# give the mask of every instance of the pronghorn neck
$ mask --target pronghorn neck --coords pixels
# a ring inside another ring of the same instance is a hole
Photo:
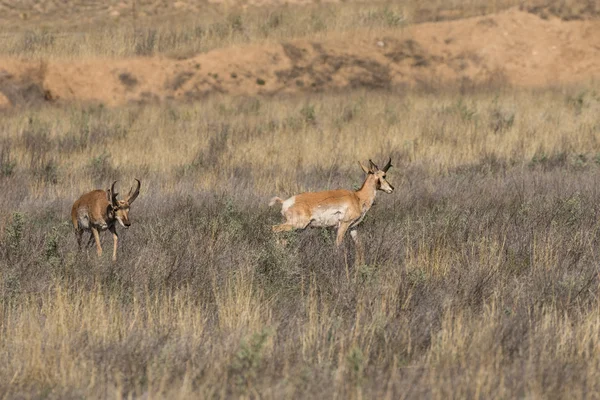
[[[362,186],[356,193],[356,194],[360,200],[362,208],[368,210],[372,205],[375,199],[377,191],[377,180],[376,176],[372,174],[368,174]]]

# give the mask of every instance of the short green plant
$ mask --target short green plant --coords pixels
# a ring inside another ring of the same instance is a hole
[[[25,220],[25,214],[18,212],[14,212],[10,223],[5,231],[5,241],[7,248],[7,255],[9,259],[13,256],[16,256],[21,250],[24,230]]]
[[[12,175],[14,173],[17,163],[12,157],[11,150],[11,146],[10,142],[4,142],[0,151],[0,175],[7,177]]]
[[[268,338],[270,334],[268,330],[264,330],[254,334],[247,340],[242,341],[239,349],[235,356],[231,366],[230,373],[236,376],[237,384],[242,388],[247,388],[252,385],[252,382],[256,380],[259,368],[261,364],[263,356],[263,350]]]

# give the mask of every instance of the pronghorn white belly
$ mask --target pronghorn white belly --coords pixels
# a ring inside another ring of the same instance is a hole
[[[108,228],[108,224],[103,220],[92,223],[90,219],[89,213],[87,208],[80,208],[77,212],[77,219],[79,228],[83,230],[89,230],[93,224],[97,229],[101,230],[105,230]]]
[[[346,210],[346,206],[341,206],[337,207],[317,207],[313,210],[311,223],[309,224],[313,227],[326,227],[337,226],[341,220],[343,220]]]

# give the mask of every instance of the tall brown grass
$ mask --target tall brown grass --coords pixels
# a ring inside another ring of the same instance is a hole
[[[154,189],[171,192],[182,179],[199,188],[219,191],[228,189],[222,177],[240,180],[239,184],[251,187],[258,194],[267,196],[275,190],[289,193],[314,188],[301,181],[328,187],[360,179],[360,169],[355,166],[357,160],[393,156],[399,175],[411,179],[403,172],[408,165],[418,165],[428,173],[436,175],[477,168],[494,170],[516,166],[522,168],[533,165],[594,165],[599,149],[597,134],[600,99],[595,86],[540,90],[515,89],[481,90],[461,95],[453,91],[437,93],[352,91],[335,94],[285,98],[253,98],[214,96],[200,103],[135,106],[113,109],[96,106],[47,107],[36,110],[6,112],[2,120],[4,168],[12,164],[9,176],[34,175],[39,178],[26,183],[31,193],[65,192],[71,197],[94,185],[105,184],[109,177],[144,173],[157,176]],[[46,185],[49,178],[54,185]]]
[[[114,18],[100,3],[95,7],[73,3],[54,4],[55,19],[32,11],[19,13],[24,20],[15,16],[11,19],[8,14],[0,29],[0,55],[40,58],[120,57],[162,55],[179,58],[226,46],[282,41],[307,37],[316,40],[328,34],[356,35],[358,31],[371,31],[401,29],[409,24],[427,21],[435,21],[481,15],[503,10],[521,4],[514,0],[498,0],[490,3],[482,0],[465,0],[449,2],[437,0],[420,1],[408,0],[404,1],[384,1],[290,5],[283,7],[268,6],[243,8],[225,4],[197,4],[190,2],[195,11],[182,10],[149,2],[137,2],[135,18],[132,5],[118,8],[119,16]]]
[[[173,398],[222,397],[454,398],[545,397],[589,398],[599,391],[598,240],[600,162],[598,86],[583,87],[438,93],[352,92],[296,98],[247,99],[216,96],[193,104],[164,104],[111,109],[89,106],[7,111],[0,121],[2,136],[0,155],[0,390],[6,397],[91,398],[143,396]],[[336,187],[357,187],[363,179],[356,160],[381,160],[391,154],[394,165],[387,177],[398,188],[393,195],[382,194],[359,230],[368,248],[365,266],[353,264],[351,242],[336,253],[331,231],[313,230],[289,235],[286,247],[278,246],[269,228],[280,219],[277,210],[266,207],[269,196]],[[108,186],[115,178],[124,187],[135,177],[142,179],[142,193],[131,209],[132,229],[122,232],[118,264],[86,252],[78,254],[69,218],[70,204],[84,191]]]
[[[355,91],[299,97],[237,98],[217,95],[191,104],[132,105],[116,109],[85,105],[14,108],[0,114],[0,392],[3,398],[206,398],[210,397],[277,398],[594,398],[600,390],[599,244],[600,120],[600,86],[592,82],[576,86],[530,90],[499,87],[468,90],[388,91]],[[33,14],[0,26],[0,54],[28,57],[64,57],[158,55],[177,57],[222,46],[329,34],[404,27],[407,23],[482,14],[514,5],[512,1],[484,2],[478,0],[447,2],[435,0],[304,7],[241,9],[206,6],[202,16],[165,13],[162,17],[144,18],[142,3],[135,26],[126,11],[114,22],[103,17],[86,27],[87,12],[72,10],[81,19],[41,26]],[[389,155],[394,162],[387,178],[398,188],[393,195],[380,195],[358,231],[366,245],[366,264],[354,265],[350,240],[337,252],[329,230],[311,230],[289,234],[286,247],[278,245],[269,227],[280,221],[279,211],[266,206],[269,196],[340,187],[357,188],[363,179],[357,160],[382,162]],[[142,180],[142,193],[131,209],[132,228],[120,232],[119,263],[96,257],[94,251],[78,253],[69,219],[70,205],[80,194],[95,188],[106,188],[117,178],[122,194],[135,177]],[[577,10],[577,3],[564,1],[560,9]]]
[[[6,4],[0,8],[0,55],[39,58],[122,57],[158,55],[177,58],[184,58],[198,53],[225,46],[284,41],[299,38],[316,40],[328,34],[359,35],[382,30],[401,29],[410,24],[464,18],[499,12],[515,6],[544,18],[560,18],[564,20],[576,20],[600,17],[600,6],[593,0],[536,0],[525,2],[514,0],[452,0],[386,0],[327,2],[305,2],[300,5],[273,6],[264,1],[262,7],[244,6],[244,1],[209,2],[192,0],[183,2],[127,1],[112,5],[100,0],[85,1],[21,3],[17,5]],[[182,9],[176,5],[187,4]]]

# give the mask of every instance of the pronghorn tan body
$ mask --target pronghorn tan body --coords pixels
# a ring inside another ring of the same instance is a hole
[[[386,172],[391,166],[391,158],[384,168],[380,169],[369,159],[369,169],[359,163],[362,169],[367,175],[361,188],[357,191],[345,190],[336,190],[316,192],[306,192],[291,197],[286,200],[275,197],[271,199],[270,206],[278,202],[282,204],[281,214],[287,219],[285,223],[273,226],[273,232],[279,232],[310,227],[337,227],[336,246],[341,246],[345,233],[349,230],[356,247],[358,262],[363,262],[363,251],[358,238],[357,227],[373,204],[378,189],[392,194],[394,187],[386,181]]]
[[[127,228],[131,225],[128,215],[130,206],[139,194],[141,184],[139,180],[135,179],[137,182],[137,187],[134,192],[131,188],[126,200],[117,200],[118,193],[114,190],[115,181],[109,190],[95,190],[83,195],[73,204],[71,214],[73,224],[76,232],[79,249],[81,249],[83,232],[90,231],[90,237],[87,246],[91,245],[92,239],[95,239],[98,257],[102,255],[102,250],[99,235],[99,231],[109,230],[113,236],[113,254],[112,258],[115,262],[117,257],[118,236],[116,230],[116,223],[119,222],[123,227]]]

